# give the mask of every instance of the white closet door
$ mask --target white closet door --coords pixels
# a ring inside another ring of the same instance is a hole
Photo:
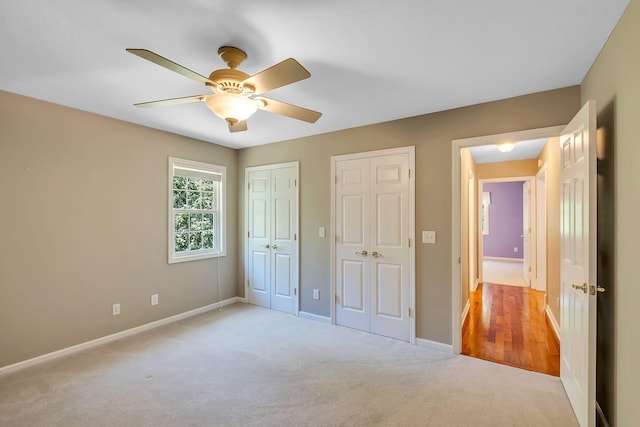
[[[248,242],[247,266],[248,284],[248,299],[249,303],[269,308],[271,304],[271,291],[270,287],[271,275],[271,250],[270,246],[271,232],[271,198],[270,194],[271,174],[269,170],[256,170],[248,173],[248,195],[247,199],[248,223],[248,231],[249,235]]]
[[[336,320],[337,324],[362,330],[369,331],[369,302],[370,298],[368,250],[369,242],[369,159],[359,159],[342,161],[336,163],[335,213],[336,217],[336,240],[335,244],[336,264]]]
[[[271,237],[271,308],[290,313],[296,313],[297,289],[297,226],[297,167],[292,167],[272,170],[271,175],[271,200],[272,210]]]
[[[335,165],[336,176],[335,189],[335,214],[336,324],[408,341],[410,340],[410,258],[409,239],[410,235],[409,218],[409,154],[399,154],[338,161]]]
[[[408,341],[410,332],[410,320],[409,315],[410,289],[409,208],[409,157],[405,154],[380,157],[372,157],[370,163],[370,246],[372,251],[370,261],[371,295],[370,332]]]
[[[285,164],[252,168],[248,168],[245,175],[247,182],[247,227],[248,231],[247,254],[247,295],[249,303],[297,315],[298,305],[298,235],[298,192],[297,188],[298,172],[298,165]]]

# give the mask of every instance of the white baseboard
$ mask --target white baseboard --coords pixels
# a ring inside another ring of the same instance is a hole
[[[558,340],[559,343],[560,341],[560,329],[559,325],[552,312],[549,306],[547,305],[545,309],[546,316],[547,316],[551,324],[555,334]]]
[[[453,353],[453,346],[449,344],[446,344],[421,338],[416,338],[416,345],[419,346],[450,353]]]
[[[244,302],[245,299],[240,297],[233,297],[228,299],[172,316],[152,322],[79,344],[39,356],[9,365],[0,368],[0,376],[4,375],[39,364],[95,347],[127,337],[161,326],[181,320],[213,310],[238,302]]]
[[[468,298],[467,300],[461,316],[461,325],[464,325],[464,323],[468,315],[470,308],[470,301]]]
[[[318,321],[322,323],[331,324],[331,318],[329,317],[319,315],[302,311],[299,311],[298,315],[303,318],[311,320]]]
[[[523,263],[523,258],[519,258],[499,257],[486,256],[482,257],[482,260],[491,261],[501,261],[508,262]]]

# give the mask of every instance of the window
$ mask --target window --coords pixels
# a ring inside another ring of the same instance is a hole
[[[226,255],[225,198],[226,174],[226,167],[210,164],[174,158],[169,158],[169,190],[168,194],[169,214],[169,263],[188,261],[222,256]]]
[[[482,192],[482,206],[481,219],[482,231],[483,235],[489,235],[489,209],[491,201],[490,192]]]

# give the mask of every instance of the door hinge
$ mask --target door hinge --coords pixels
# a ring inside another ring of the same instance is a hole
[[[410,179],[411,177],[411,169],[408,169],[408,175]]]
[[[335,177],[335,184],[338,184],[339,182],[339,178],[337,174]]]
[[[297,239],[297,233],[294,233],[294,241],[298,240]]]
[[[247,234],[248,237],[250,237],[250,231],[248,231]]]
[[[462,258],[458,257],[458,264],[461,264],[461,259]]]
[[[250,188],[250,182],[247,184],[248,188],[249,190]]]
[[[297,185],[297,179],[294,179],[294,187],[298,186]]]
[[[412,311],[410,306],[408,309],[408,317],[410,317],[411,319],[412,315]]]
[[[335,294],[335,303],[338,304],[339,302],[339,298],[338,294]]]
[[[408,241],[408,246],[410,249],[411,245],[411,238],[409,238]]]
[[[297,288],[294,288],[294,295],[298,296],[297,295]]]
[[[530,273],[532,271],[530,266],[529,268],[528,266],[528,272]]]

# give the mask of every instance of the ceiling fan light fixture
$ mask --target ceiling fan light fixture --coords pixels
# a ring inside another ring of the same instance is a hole
[[[205,102],[210,110],[216,115],[231,124],[246,120],[257,111],[257,107],[254,101],[240,95],[223,93],[208,96]]]
[[[515,143],[513,142],[505,142],[507,143],[502,143],[497,145],[497,147],[500,152],[507,153],[513,151],[513,150],[515,147]]]

